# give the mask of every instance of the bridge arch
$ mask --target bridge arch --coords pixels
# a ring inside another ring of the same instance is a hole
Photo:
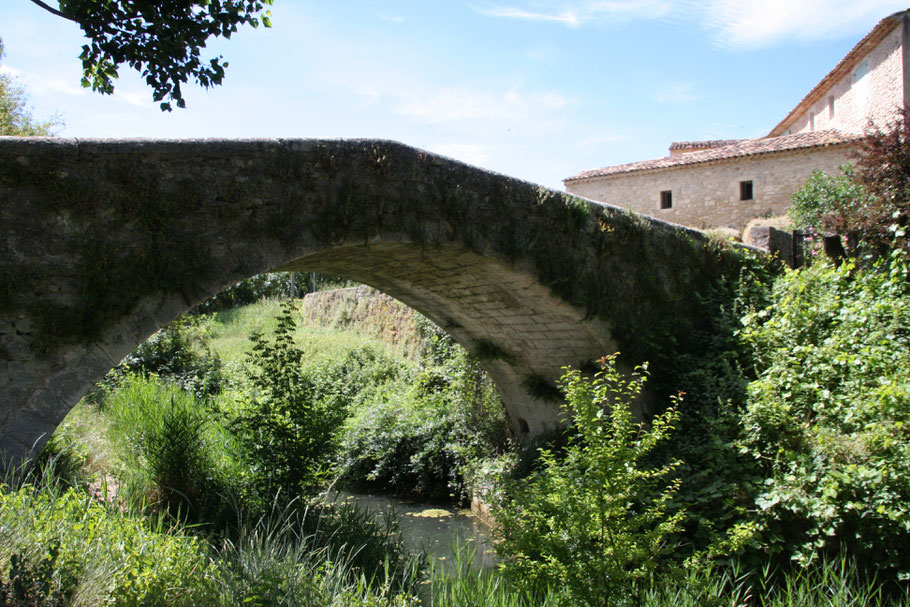
[[[559,406],[551,393],[563,365],[582,366],[617,349],[643,361],[668,343],[695,343],[708,310],[700,302],[699,287],[736,276],[744,253],[715,245],[701,234],[475,168],[393,142],[301,140],[126,141],[0,138],[0,455],[8,460],[30,457],[91,385],[153,332],[200,301],[239,281],[262,272],[281,270],[314,271],[341,275],[378,288],[431,318],[470,351],[479,354],[502,395],[515,429],[534,434],[558,423]]]

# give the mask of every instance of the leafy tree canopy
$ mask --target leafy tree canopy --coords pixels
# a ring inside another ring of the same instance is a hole
[[[126,64],[141,73],[163,111],[172,111],[172,103],[181,108],[186,107],[181,86],[191,79],[205,88],[221,84],[228,64],[221,55],[207,60],[199,55],[210,37],[229,37],[243,25],[270,27],[270,11],[264,9],[274,0],[61,0],[57,9],[40,0],[31,1],[54,14],[79,24],[88,40],[80,56],[83,66],[82,85],[104,94],[112,94],[120,65]]]
[[[52,135],[54,127],[58,125],[59,121],[55,119],[44,122],[35,121],[32,117],[25,92],[18,84],[14,78],[4,74],[0,74],[0,136],[45,136]],[[0,60],[2,60],[3,52],[2,40],[0,40]]]

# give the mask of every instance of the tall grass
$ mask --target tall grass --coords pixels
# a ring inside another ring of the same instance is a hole
[[[65,488],[45,476],[45,481],[39,486],[25,484],[15,491],[5,485],[0,492],[0,604],[23,605],[100,605],[105,604],[198,605],[210,596],[212,569],[201,541],[165,524],[163,517],[137,518],[96,500],[78,488]]]
[[[892,586],[884,587],[860,568],[854,560],[844,557],[837,559],[827,559],[806,568],[795,568],[783,573],[767,566],[751,570],[739,562],[720,563],[689,571],[681,578],[671,579],[665,578],[657,582],[649,581],[641,587],[635,588],[631,594],[637,597],[636,607],[667,607],[672,605],[682,607],[878,607],[910,605],[910,595],[906,587]]]
[[[0,605],[300,605],[305,606],[442,607],[573,607],[557,587],[534,597],[518,589],[498,572],[477,570],[473,565],[473,550],[467,546],[454,549],[455,572],[432,566],[426,575],[423,560],[404,554],[394,524],[371,518],[355,508],[325,504],[289,504],[255,520],[241,521],[232,537],[204,540],[164,515],[149,516],[97,500],[80,489],[58,483],[50,470],[39,476],[28,476],[21,486],[0,485]],[[737,563],[689,571],[685,577],[645,581],[612,604],[642,607],[884,607],[910,604],[910,595],[881,587],[848,559],[825,561],[809,569],[778,573],[768,569],[753,571]]]
[[[121,496],[133,503],[151,503],[164,510],[177,511],[199,510],[214,489],[211,471],[216,457],[206,439],[208,420],[193,395],[155,377],[127,375],[118,388],[104,402],[105,413],[111,421],[109,435],[119,456],[118,478],[121,484]]]
[[[408,557],[401,552],[400,542],[389,529],[369,529],[371,521],[365,521],[362,512],[345,505],[339,518],[331,507],[299,510],[286,508],[251,525],[243,525],[236,539],[226,540],[215,551],[218,565],[217,586],[217,603],[225,605],[299,605],[306,606],[339,605],[408,605],[421,579],[422,566],[419,559]]]
[[[540,596],[535,596],[526,591],[515,588],[508,579],[494,571],[481,569],[474,564],[475,550],[472,546],[456,545],[452,549],[455,566],[453,572],[447,573],[444,568],[435,563],[431,571],[429,591],[425,593],[424,602],[433,607],[471,607],[475,606],[504,607],[555,607],[560,604],[556,592],[551,590]]]

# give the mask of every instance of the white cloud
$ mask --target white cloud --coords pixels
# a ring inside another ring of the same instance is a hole
[[[493,17],[551,22],[569,27],[603,26],[632,21],[667,19],[691,22],[709,31],[719,46],[730,48],[757,48],[795,40],[799,42],[865,34],[878,20],[892,13],[906,8],[905,0],[767,0],[519,0],[508,4],[491,4],[473,7],[478,13]]]
[[[85,95],[87,90],[77,84],[73,84],[73,80],[66,77],[53,76],[49,77],[33,73],[25,74],[14,68],[8,68],[4,66],[2,71],[20,79],[22,83],[26,86],[30,95],[35,95],[45,93],[56,94],[60,94],[68,96],[80,96]],[[76,77],[74,81],[78,83],[80,78]]]
[[[630,136],[622,134],[606,134],[604,135],[595,135],[589,136],[576,140],[573,144],[574,149],[587,149],[601,147],[629,141]]]
[[[703,24],[713,32],[718,43],[723,46],[749,48],[767,46],[787,40],[809,41],[865,33],[879,20],[892,13],[907,7],[904,0],[865,0],[861,2],[845,0],[708,0],[700,3]]]
[[[656,101],[662,104],[677,104],[686,103],[698,99],[694,92],[694,85],[690,83],[670,83],[672,84],[662,85],[660,92],[656,93],[653,97]]]
[[[114,97],[136,107],[144,108],[157,107],[159,104],[151,102],[151,95],[148,91],[126,92],[122,92],[115,89]]]
[[[399,98],[393,105],[393,111],[397,114],[432,123],[463,120],[506,119],[513,121],[523,122],[545,113],[561,109],[574,102],[554,91],[524,93],[517,86],[502,92],[464,87],[445,87],[407,92],[399,91],[391,93]]]
[[[486,9],[476,9],[482,14],[493,17],[501,17],[535,21],[540,21],[561,23],[570,27],[577,27],[581,24],[578,12],[566,11],[559,13],[551,13],[535,12],[515,7],[497,7]]]
[[[591,24],[601,25],[637,19],[653,19],[667,16],[673,10],[673,2],[669,0],[622,0],[600,1],[591,0],[577,1],[545,1],[531,2],[526,6],[519,5],[474,7],[476,11],[486,16],[558,23],[573,28]]]
[[[488,162],[490,156],[481,146],[472,144],[450,143],[441,143],[429,146],[429,151],[446,156],[471,164],[480,166]]]

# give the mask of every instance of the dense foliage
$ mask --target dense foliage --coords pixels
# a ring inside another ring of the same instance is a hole
[[[427,335],[423,364],[417,368],[399,367],[395,373],[382,378],[372,369],[372,387],[360,393],[345,426],[339,463],[341,480],[355,486],[443,500],[468,498],[464,475],[466,466],[483,458],[494,457],[511,449],[510,430],[503,404],[495,388],[478,363],[436,328]]]
[[[256,478],[264,482],[260,489],[269,496],[280,490],[292,496],[318,488],[328,472],[328,465],[336,444],[336,432],[348,412],[336,402],[318,398],[312,381],[305,374],[301,365],[303,351],[294,342],[296,308],[292,303],[284,303],[271,341],[258,333],[251,337],[254,345],[249,354],[249,378],[252,394],[250,406],[244,409],[233,425],[245,449]]]
[[[0,605],[92,605],[111,604],[130,605],[149,604],[194,606],[209,595],[209,580],[213,567],[203,554],[201,541],[184,533],[164,533],[166,527],[151,525],[141,519],[124,516],[116,510],[94,500],[82,490],[73,488],[63,491],[26,485],[15,492],[4,486],[0,492]]]
[[[165,377],[173,381],[183,389],[200,397],[220,392],[223,379],[221,359],[207,346],[211,327],[207,319],[200,317],[182,316],[152,335],[135,350],[123,359],[114,374],[115,376],[122,372],[133,372],[145,375],[154,374]]]
[[[910,224],[910,108],[904,106],[893,120],[869,128],[857,154],[856,167],[857,181],[877,203],[869,212],[864,224],[866,238],[882,250],[895,242],[894,225],[906,230]],[[903,235],[895,241],[906,250],[910,241]]]
[[[565,409],[575,431],[561,458],[546,448],[540,452],[541,470],[513,487],[494,513],[502,539],[497,549],[504,558],[503,569],[526,587],[539,591],[549,587],[564,588],[572,605],[619,605],[636,599],[629,594],[634,582],[651,579],[664,563],[661,557],[675,548],[667,539],[680,530],[683,513],[672,509],[672,500],[681,483],[673,476],[676,462],[655,466],[647,460],[654,447],[671,433],[676,417],[676,407],[669,408],[646,425],[636,421],[630,405],[641,396],[644,378],[638,371],[625,378],[616,369],[614,356],[601,360],[601,369],[592,380],[571,369],[560,380],[567,399]]]
[[[904,234],[895,235],[897,229],[904,231],[910,226],[910,109],[903,107],[895,118],[883,124],[869,126],[854,155],[855,165],[841,166],[841,176],[827,176],[816,170],[805,186],[794,194],[792,207],[789,213],[795,227],[817,233],[833,233],[844,239],[848,254],[857,257],[870,254],[877,256],[885,254],[895,245],[907,250],[909,241]]]
[[[305,512],[295,509],[272,512],[256,521],[244,522],[231,537],[199,538],[188,528],[99,501],[78,488],[62,489],[48,482],[38,485],[26,484],[17,489],[0,485],[0,605],[20,606],[43,605],[182,605],[327,606],[413,606],[416,587],[422,576],[421,562],[403,553],[396,526],[384,523],[348,506],[316,506]]]
[[[125,64],[139,72],[153,91],[153,97],[164,111],[171,111],[173,103],[182,109],[186,105],[180,86],[192,79],[204,88],[221,84],[228,64],[221,55],[204,61],[200,53],[210,38],[229,37],[244,25],[270,27],[270,12],[264,8],[273,0],[215,0],[211,1],[171,0],[163,3],[157,0],[59,0],[59,10],[39,0],[31,1],[54,14],[79,24],[88,40],[80,56],[83,67],[82,85],[104,94],[112,94],[120,65]]]
[[[793,205],[789,211],[790,219],[794,226],[815,236],[828,233],[843,235],[848,253],[856,254],[860,235],[868,232],[869,228],[864,224],[875,215],[870,214],[871,207],[877,206],[874,200],[857,181],[853,165],[848,164],[841,167],[841,175],[830,176],[815,170],[805,185],[792,196]]]
[[[749,402],[743,416],[740,449],[754,461],[762,479],[755,502],[763,529],[762,548],[806,563],[823,555],[845,551],[884,570],[910,576],[910,556],[905,549],[910,539],[910,387],[910,284],[907,261],[899,249],[888,260],[880,260],[874,267],[863,270],[850,261],[838,267],[822,263],[786,275],[775,285],[775,305],[747,317],[744,337],[754,349],[758,379],[749,385]]]

